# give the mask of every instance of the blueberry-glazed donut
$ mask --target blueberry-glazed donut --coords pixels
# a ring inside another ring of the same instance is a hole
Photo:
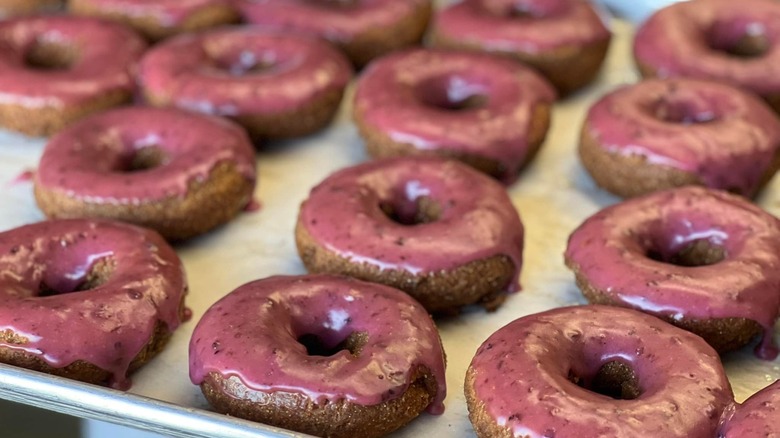
[[[389,55],[373,63],[359,79],[355,95],[354,118],[370,155],[379,158],[407,155],[438,155],[460,160],[507,183],[514,181],[523,166],[532,159],[544,140],[550,123],[551,106],[555,98],[555,92],[549,84],[530,69],[511,61],[483,54],[436,50],[415,49]]]
[[[432,0],[236,0],[246,22],[260,27],[292,34],[305,34],[325,39],[338,46],[357,67],[365,66],[372,60],[395,50],[419,43],[425,33],[432,10]]]
[[[245,132],[238,126],[228,120],[174,110],[137,107],[119,109],[96,115],[77,123],[53,137],[46,146],[35,176],[35,196],[39,207],[49,218],[103,217],[134,223],[155,229],[169,240],[186,239],[205,232],[232,219],[251,201],[255,185],[255,165],[254,150]]]
[[[122,223],[98,220],[60,220],[33,224],[0,233],[0,362],[88,382],[126,390],[129,386],[128,374],[140,367],[162,350],[171,334],[184,318],[183,302],[186,291],[186,281],[182,265],[172,248],[155,232]]]
[[[721,414],[733,401],[732,391],[716,352],[700,338],[653,317],[632,310],[603,306],[580,306],[553,310],[520,318],[497,331],[480,346],[467,372],[465,389],[470,418],[479,438],[575,437],[582,438],[628,438],[654,436],[669,438],[711,438],[715,436]]]
[[[184,35],[164,42],[150,50],[144,57],[140,66],[139,80],[146,102],[159,107],[172,107],[231,118],[244,126],[255,139],[274,139],[303,136],[321,129],[331,121],[339,107],[344,89],[351,79],[352,69],[345,57],[328,43],[309,37],[275,33],[249,28],[228,28],[192,35]]]
[[[485,52],[504,55],[536,68],[557,88],[561,95],[566,95],[586,85],[596,77],[608,50],[611,34],[591,4],[585,0],[465,0],[445,8],[434,17],[431,37],[434,46]]]
[[[342,274],[395,287],[409,293],[431,312],[450,312],[467,305],[479,303],[492,310],[504,301],[506,293],[518,290],[518,278],[522,263],[523,227],[517,212],[502,186],[488,177],[458,162],[432,158],[401,158],[367,163],[342,170],[330,176],[313,189],[301,207],[296,228],[296,242],[301,259],[310,272]]]
[[[681,78],[668,80],[652,79],[620,88],[604,96],[590,108],[581,133],[579,152],[583,164],[598,185],[615,194],[626,197],[686,185],[702,185],[751,197],[774,175],[780,163],[780,118],[761,100],[752,94],[724,84],[707,81]]]
[[[741,87],[762,96],[776,111],[780,111],[780,3],[770,0],[749,0],[736,2],[731,0],[695,0],[673,4],[655,13],[638,29],[634,42],[634,56],[640,71],[645,77],[677,77],[681,76],[715,80]]]
[[[744,346],[755,336],[764,335],[756,353],[769,360],[778,355],[771,338],[780,303],[780,221],[743,198],[719,191],[697,187],[686,187],[639,197],[607,208],[590,217],[571,234],[565,256],[567,266],[574,271],[578,285],[590,303],[618,305],[647,312],[701,336],[721,353]]]
[[[0,126],[32,136],[48,136],[60,130],[65,126],[87,115],[126,103],[132,99],[134,87],[133,72],[146,44],[140,36],[125,26],[89,18],[52,16],[21,18],[0,22]]]
[[[780,436],[780,380],[772,384],[753,395],[740,405],[735,406],[726,412],[722,421],[722,426],[717,437],[722,438],[763,437],[767,438]]]
[[[0,19],[16,16],[25,15],[29,15],[44,12],[55,11],[61,7],[63,3],[63,0],[0,0]]]
[[[240,18],[239,12],[230,0],[69,0],[68,4],[69,10],[72,14],[98,17],[122,22],[134,28],[150,40],[157,41],[176,34],[196,31],[227,24],[238,22]]]
[[[420,305],[400,291],[384,286],[341,277],[325,276],[282,277],[278,276],[249,283],[228,294],[206,312],[194,331],[190,345],[190,376],[216,410],[231,415],[319,436],[338,438],[382,436],[404,425],[425,410],[433,414],[441,414],[446,391],[444,355],[437,330],[430,317]]]

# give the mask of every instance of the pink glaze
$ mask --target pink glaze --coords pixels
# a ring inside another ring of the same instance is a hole
[[[54,136],[47,145],[40,162],[36,182],[39,187],[58,191],[69,197],[98,202],[138,205],[145,202],[158,201],[171,197],[183,197],[187,195],[190,183],[206,179],[211,171],[220,163],[229,162],[250,181],[255,181],[255,163],[254,150],[244,131],[232,122],[222,119],[175,110],[135,107],[114,110],[87,118]],[[160,166],[140,171],[126,171],[136,152],[147,147],[158,147],[166,157]]]
[[[150,18],[166,27],[175,27],[181,25],[192,16],[204,9],[216,6],[231,6],[231,0],[80,0],[81,6],[97,10],[104,14],[121,15],[134,18],[141,17]]]
[[[697,175],[705,186],[736,192],[748,196],[755,194],[765,173],[772,167],[780,145],[780,120],[766,104],[753,95],[730,86],[708,81],[687,79],[665,80],[650,79],[637,84],[623,87],[604,96],[589,110],[584,129],[606,150],[613,154],[642,156],[651,164],[671,167]]]
[[[761,324],[765,329],[763,341],[757,354],[766,359],[772,359],[778,354],[772,343],[772,332],[780,307],[780,221],[742,198],[722,192],[698,187],[688,187],[651,194],[626,201],[603,210],[588,219],[571,234],[565,255],[567,263],[595,287],[623,305],[655,315],[681,319],[746,318]],[[706,266],[687,267],[656,261],[647,255],[652,252],[660,255],[662,260],[669,260],[687,245],[698,240],[704,240],[725,250],[725,260]]]
[[[301,206],[299,222],[317,243],[330,251],[355,263],[366,263],[384,270],[405,271],[417,275],[449,271],[474,261],[501,255],[509,257],[514,264],[515,274],[506,286],[509,291],[517,291],[519,274],[522,265],[523,227],[518,214],[502,186],[484,175],[458,162],[438,159],[409,157],[371,162],[342,170],[332,175],[313,189],[309,197]],[[388,217],[379,205],[390,205],[398,217],[412,219],[417,211],[417,201],[422,197],[428,197],[441,207],[440,217],[436,221],[424,224],[404,225]]]
[[[780,436],[780,380],[753,395],[742,404],[727,412],[722,419],[723,423],[717,438],[746,438],[750,437],[763,438],[775,438]]]
[[[775,95],[780,93],[780,23],[780,3],[770,0],[697,0],[674,4],[657,12],[640,27],[634,40],[634,55],[638,63],[652,68],[659,77],[674,77],[681,76],[711,79],[730,83],[750,90],[762,95]],[[750,58],[729,55],[726,50],[734,46],[746,35],[764,35],[768,42],[768,51],[761,56]]]
[[[436,50],[416,49],[389,55],[373,63],[359,80],[355,97],[355,116],[371,129],[380,131],[396,142],[410,145],[424,151],[447,151],[470,154],[498,161],[504,166],[500,178],[506,183],[513,182],[526,159],[530,147],[529,140],[535,108],[540,105],[550,105],[555,99],[555,91],[545,80],[528,68],[513,62],[483,54]],[[472,97],[482,97],[487,100],[474,108],[455,110],[445,108]]]
[[[225,116],[267,115],[296,111],[311,104],[325,95],[334,91],[341,92],[349,82],[352,72],[350,64],[342,54],[325,42],[302,36],[277,34],[249,28],[229,28],[193,35],[184,35],[167,41],[149,51],[142,61],[140,69],[140,82],[147,97],[154,96],[155,102],[203,113]]]
[[[733,400],[731,389],[717,353],[700,338],[648,315],[626,309],[602,306],[582,306],[556,309],[518,319],[497,331],[482,344],[471,363],[474,380],[473,388],[477,399],[483,402],[487,413],[499,427],[507,428],[514,436],[527,438],[574,437],[582,438],[619,437],[712,438],[715,434],[720,416]],[[629,366],[637,375],[641,392],[638,398],[631,400],[617,399],[587,390],[602,365],[615,360]],[[572,382],[571,377],[578,377],[584,388]]]
[[[132,75],[136,63],[147,46],[142,38],[124,26],[90,18],[59,16],[47,16],[16,19],[0,22],[0,104],[38,108],[45,107],[61,108],[82,105],[104,98],[107,94],[124,93],[131,94],[134,87]],[[60,45],[78,53],[70,68],[48,70],[31,67],[25,61],[26,56],[37,45],[42,43]]]
[[[464,0],[442,10],[434,19],[434,33],[451,41],[458,41],[464,44],[477,45],[486,50],[512,53],[517,52],[535,54],[542,52],[587,45],[609,40],[611,35],[602,20],[586,0]]]
[[[252,198],[249,202],[244,209],[244,211],[250,213],[254,213],[260,211],[262,208],[262,204],[260,200],[256,198]]]
[[[306,34],[323,38],[337,44],[346,44],[363,34],[393,27],[414,13],[423,5],[431,3],[431,0],[356,0],[352,1],[326,0],[236,0],[237,5],[248,23],[270,29],[299,34]]]
[[[190,374],[193,384],[200,385],[208,374],[215,373],[227,378],[237,377],[252,390],[270,392],[282,391],[303,394],[318,404],[343,400],[366,406],[373,406],[400,396],[405,392],[419,367],[425,367],[436,381],[437,393],[427,412],[441,415],[446,391],[444,354],[436,327],[427,312],[414,300],[400,291],[386,286],[336,276],[304,276],[294,277],[276,276],[246,284],[224,297],[206,312],[194,331],[190,345]],[[344,349],[330,356],[309,355],[305,346],[297,341],[303,335],[316,335],[327,348],[334,348],[353,333],[367,333],[368,341],[357,357]]]
[[[8,182],[7,185],[10,186],[34,181],[35,175],[35,170],[25,170],[19,174]]]
[[[122,223],[96,220],[62,220],[31,224],[0,234],[0,331],[9,330],[27,339],[27,343],[21,345],[0,343],[1,347],[21,350],[32,354],[55,368],[65,367],[78,360],[86,361],[111,373],[110,386],[127,390],[129,386],[127,375],[130,363],[152,337],[157,323],[161,320],[171,332],[180,325],[180,306],[186,290],[186,282],[182,265],[172,248],[155,232]],[[92,289],[77,291],[94,265],[101,260],[112,261],[116,268],[106,282]],[[40,292],[49,289],[56,291],[57,295],[39,296]]]

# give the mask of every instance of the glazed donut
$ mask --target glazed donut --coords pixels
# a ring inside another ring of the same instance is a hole
[[[721,422],[722,427],[717,436],[723,438],[764,437],[768,438],[780,436],[780,380],[753,395],[742,404],[727,412]]]
[[[504,55],[536,68],[555,86],[562,95],[566,95],[584,86],[595,78],[606,55],[611,37],[601,18],[586,0],[465,0],[447,7],[434,17],[431,37],[433,46],[486,52]]]
[[[518,319],[497,331],[480,346],[467,371],[465,390],[470,419],[479,438],[539,437],[576,437],[581,438],[662,436],[666,438],[711,438],[715,435],[721,414],[733,400],[732,391],[718,356],[702,339],[648,315],[626,309],[602,306],[582,306],[556,309]]]
[[[365,66],[373,59],[395,50],[419,43],[424,35],[431,14],[432,0],[237,0],[237,5],[248,23],[266,28],[294,34],[306,34],[323,38],[338,46],[357,67]]]
[[[372,64],[358,80],[354,105],[354,117],[370,155],[379,158],[407,155],[438,155],[458,159],[507,183],[514,181],[523,165],[531,160],[544,140],[550,123],[551,106],[555,98],[555,92],[549,84],[531,70],[516,63],[482,54],[434,50],[417,49],[389,55]]]
[[[641,73],[647,77],[672,77],[681,76],[716,80],[729,83],[751,91],[763,97],[776,111],[780,111],[780,3],[770,0],[748,0],[736,2],[729,0],[696,0],[673,4],[655,13],[638,29],[634,43],[634,57]]]
[[[46,146],[35,176],[35,196],[39,207],[50,218],[102,217],[121,220],[153,228],[170,240],[186,239],[205,232],[233,218],[250,202],[255,186],[255,160],[252,146],[243,130],[227,120],[173,110],[137,107],[113,110],[87,118],[56,135]]]
[[[327,43],[309,37],[277,34],[248,28],[235,28],[211,31],[196,35],[185,35],[167,41],[150,50],[141,62],[139,79],[146,101],[158,107],[176,107],[192,111],[230,117],[246,127],[253,138],[275,139],[307,135],[321,129],[331,121],[339,107],[343,92],[351,77],[351,67],[343,55]]]
[[[123,26],[93,19],[61,16],[23,18],[0,22],[0,123],[1,127],[34,136],[51,135],[71,123],[87,115],[128,102],[132,99],[134,83],[131,73],[146,46],[142,38]]]
[[[155,232],[122,223],[98,220],[60,220],[33,224],[0,233],[0,362],[92,383],[127,389],[130,384],[128,374],[139,368],[162,350],[171,334],[184,319],[183,301],[187,288],[183,268],[173,249]]]
[[[492,311],[505,300],[505,293],[518,290],[518,279],[522,263],[523,227],[517,212],[502,186],[489,178],[458,162],[432,158],[401,158],[366,163],[336,172],[315,187],[301,207],[296,228],[296,243],[301,260],[310,272],[341,274],[391,286],[407,292],[431,312],[449,312],[477,302]]]
[[[98,17],[122,22],[134,28],[150,40],[157,41],[176,34],[197,31],[226,24],[237,23],[241,18],[236,8],[231,4],[231,0],[69,0],[68,4],[69,10],[72,14]]]
[[[41,12],[55,11],[62,6],[63,0],[0,0],[0,19],[14,16],[25,15],[29,15]]]
[[[771,179],[780,164],[780,119],[765,103],[753,95],[725,84],[691,79],[650,79],[634,85],[625,86],[606,95],[590,108],[581,133],[579,152],[583,164],[598,185],[617,195],[627,197],[685,185],[702,185],[751,197]]]
[[[778,354],[771,337],[780,307],[780,221],[741,197],[714,190],[691,186],[647,195],[609,207],[590,217],[571,234],[565,254],[566,265],[575,273],[577,284],[590,303],[629,307],[652,314],[699,335],[721,353],[744,346],[754,337],[763,333],[763,340],[755,352],[764,359],[772,359]]]
[[[338,437],[379,437],[403,426],[425,410],[433,414],[443,413],[446,391],[444,355],[437,330],[431,318],[420,305],[400,291],[384,286],[341,277],[323,276],[284,277],[278,276],[249,283],[228,294],[206,312],[194,331],[190,345],[190,375],[193,383],[200,386],[206,398],[219,412],[319,436]]]

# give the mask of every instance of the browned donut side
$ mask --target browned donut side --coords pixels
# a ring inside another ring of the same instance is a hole
[[[480,438],[515,438],[510,428],[500,427],[487,412],[483,401],[482,401],[475,395],[474,384],[476,376],[473,369],[469,367],[465,378],[464,389],[469,415],[469,419],[474,429],[475,434]]]
[[[0,17],[6,17],[35,14],[36,13],[47,10],[55,10],[62,6],[63,0],[0,0]]]
[[[338,402],[317,404],[303,394],[280,391],[269,393],[254,390],[245,386],[237,377],[225,378],[217,373],[209,373],[201,386],[204,396],[218,412],[227,413],[234,416],[318,436],[333,438],[346,438],[361,437],[370,438],[383,436],[401,427],[419,415],[433,400],[436,394],[437,386],[434,378],[426,368],[419,368],[413,377],[412,382],[404,394],[374,406],[363,406],[344,400]]]

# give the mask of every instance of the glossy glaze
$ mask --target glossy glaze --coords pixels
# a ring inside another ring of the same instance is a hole
[[[538,107],[551,105],[555,98],[555,91],[547,82],[531,70],[516,63],[482,54],[437,50],[415,49],[389,55],[372,64],[359,79],[355,97],[355,115],[366,127],[381,132],[396,142],[410,145],[421,150],[450,151],[484,157],[497,161],[504,167],[501,178],[507,184],[516,178],[530,148],[529,139]],[[465,109],[446,109],[449,100],[456,103],[478,96],[484,103]]]
[[[595,288],[623,305],[653,314],[678,319],[746,318],[758,322],[765,330],[763,341],[756,353],[770,360],[778,354],[771,339],[780,304],[780,221],[743,198],[718,191],[696,187],[687,187],[644,196],[609,207],[592,216],[571,234],[565,256],[567,263]],[[725,251],[724,261],[704,266],[689,267],[656,261],[647,254],[653,252],[668,260],[688,245],[698,240],[704,240]]]
[[[723,423],[717,438],[744,438],[748,437],[769,438],[780,436],[780,380],[756,393],[743,403],[728,411],[722,420]]]
[[[313,189],[309,197],[301,206],[299,222],[319,245],[334,253],[355,263],[364,263],[386,270],[406,271],[416,276],[451,270],[474,261],[501,255],[509,257],[514,264],[515,274],[507,289],[511,291],[519,290],[518,279],[522,263],[523,227],[518,214],[502,186],[488,177],[458,162],[431,158],[411,157],[371,162],[342,170],[332,175]],[[382,210],[381,205],[391,206],[397,216],[411,218],[415,216],[421,198],[429,198],[442,209],[437,220],[424,224],[404,225],[392,219]]]
[[[198,386],[209,373],[216,373],[225,377],[236,376],[249,388],[256,391],[283,391],[303,394],[318,404],[346,400],[363,406],[373,406],[401,395],[410,384],[415,370],[424,366],[436,381],[437,389],[436,399],[427,407],[430,413],[439,414],[443,412],[446,389],[443,351],[437,330],[428,314],[418,303],[402,292],[385,286],[335,276],[305,276],[291,277],[277,276],[249,283],[233,291],[211,307],[196,326],[190,345],[190,377]],[[366,333],[369,339],[357,357],[346,350],[341,350],[330,356],[309,355],[305,346],[297,341],[303,335],[316,335],[328,349],[335,347],[353,333]]]
[[[715,435],[720,415],[734,398],[717,353],[700,338],[657,319],[631,310],[605,306],[582,306],[557,309],[521,318],[498,330],[481,345],[471,363],[470,371],[474,377],[473,389],[476,397],[484,403],[484,409],[499,427],[506,428],[516,437],[532,438],[553,437],[577,437],[581,438],[657,436],[687,438],[711,438]],[[586,387],[604,364],[615,360],[629,366],[638,377],[641,393],[635,400],[621,400],[593,392],[572,382],[570,378],[575,375]]]
[[[737,85],[763,95],[780,93],[780,4],[770,0],[748,0],[736,2],[729,0],[698,0],[674,4],[657,12],[640,27],[634,40],[634,55],[638,63],[656,70],[656,75],[662,77],[674,77],[681,76],[712,79]],[[737,45],[740,39],[752,35],[764,35],[768,44],[768,51],[761,56],[749,58],[731,55],[714,47],[728,48]]]
[[[204,180],[219,163],[229,162],[250,181],[255,181],[255,163],[254,150],[244,131],[233,123],[223,119],[173,110],[135,107],[114,110],[93,116],[73,125],[52,138],[46,146],[36,174],[36,186],[60,192],[69,197],[99,202],[137,205],[145,202],[158,201],[171,197],[185,197],[192,182]],[[146,170],[128,171],[130,164],[139,151],[148,147],[158,148],[165,157],[161,165]]]
[[[175,27],[180,25],[195,14],[206,8],[217,6],[231,6],[230,0],[79,0],[82,8],[94,9],[106,14],[121,15],[135,18],[140,17],[147,17],[166,27]]]
[[[173,249],[155,232],[116,222],[88,220],[63,220],[37,223],[0,233],[0,331],[10,330],[27,341],[22,344],[0,344],[6,348],[18,349],[32,354],[53,367],[60,368],[82,359],[111,373],[110,386],[126,390],[129,385],[128,366],[152,336],[158,321],[163,322],[171,332],[180,325],[180,309],[186,286],[183,268]],[[114,265],[114,270],[105,282],[89,290],[79,291],[95,264],[102,261]],[[55,290],[58,294],[39,297],[42,290]]]
[[[47,16],[16,19],[0,22],[0,104],[38,108],[47,106],[57,108],[85,104],[109,94],[131,93],[134,87],[133,71],[146,45],[142,38],[129,29],[121,25],[90,18],[59,16]],[[30,51],[38,44],[59,46],[62,52],[75,52],[74,60],[67,69],[40,69],[29,66],[25,60]]]
[[[749,196],[754,194],[766,172],[773,165],[780,146],[780,120],[766,104],[753,95],[727,85],[701,80],[683,79],[665,80],[649,79],[634,85],[625,86],[606,95],[590,108],[585,123],[585,131],[608,152],[623,155],[638,155],[646,158],[648,163],[674,168],[697,175],[705,186],[733,191]]]

